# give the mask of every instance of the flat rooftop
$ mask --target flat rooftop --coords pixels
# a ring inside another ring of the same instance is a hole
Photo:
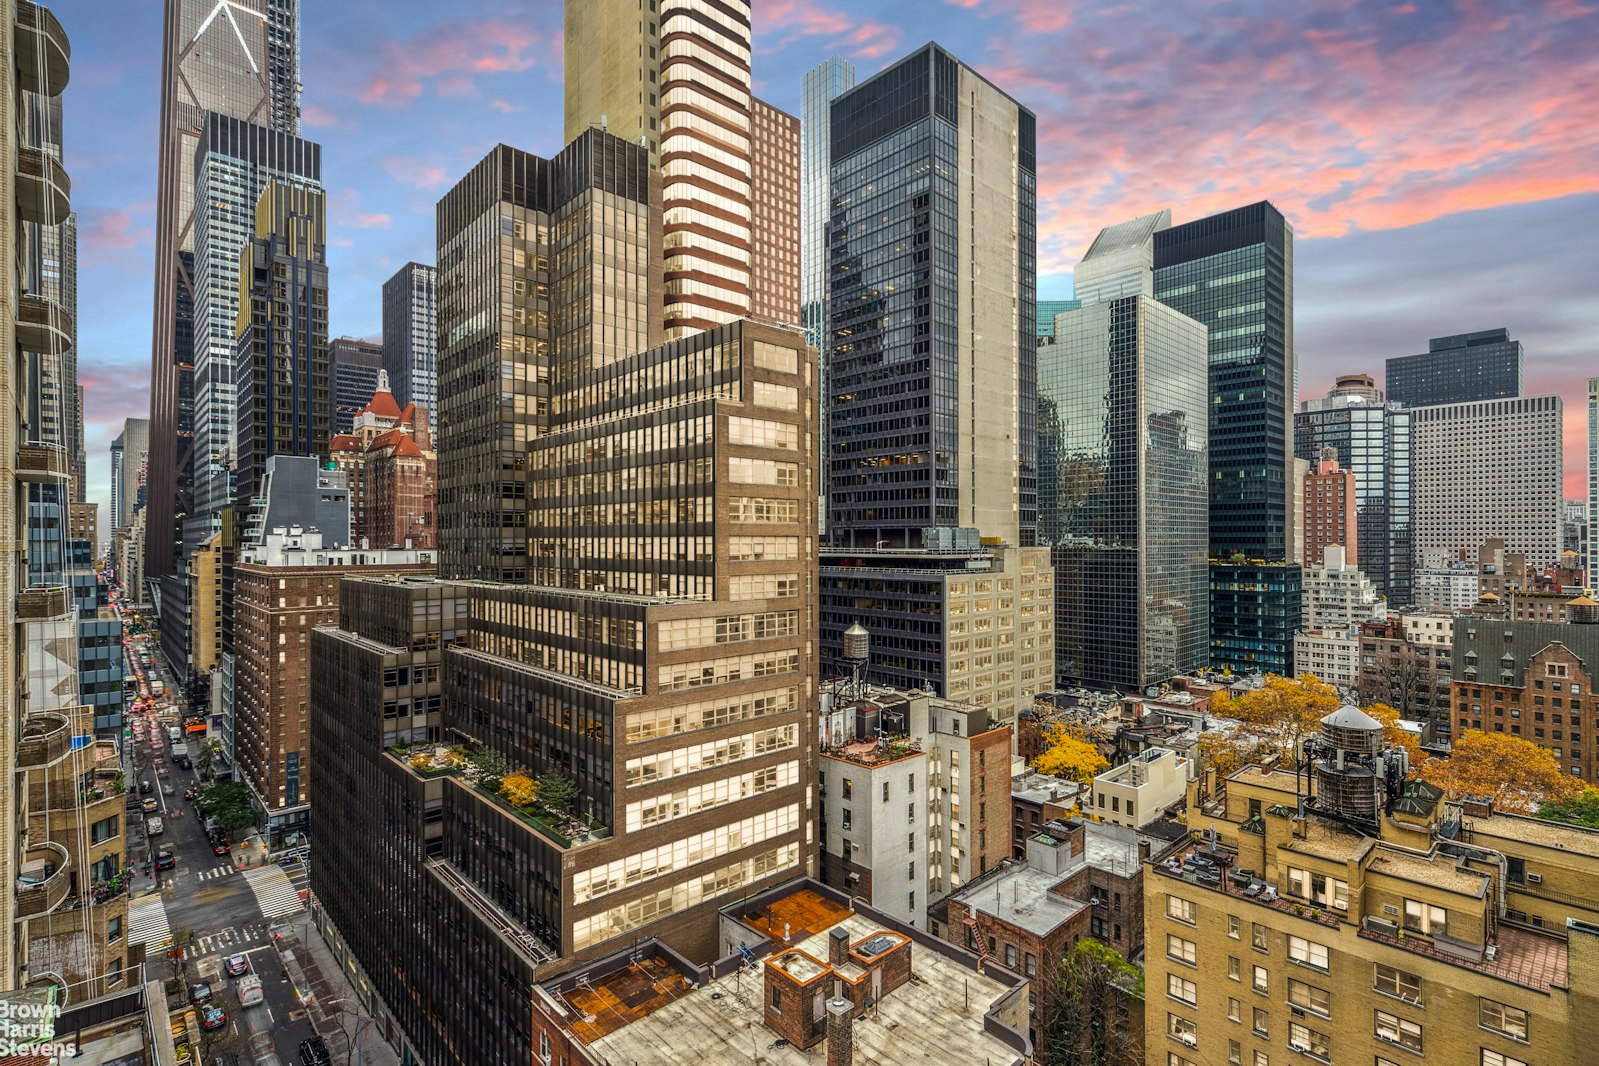
[[[775,952],[799,944],[813,935],[828,930],[851,914],[850,909],[809,889],[801,889],[778,899],[769,905],[740,917],[745,924],[768,936]],[[825,948],[822,957],[827,958]]]
[[[691,1066],[747,1066],[754,1061],[771,1066],[814,1066],[825,1059],[825,1041],[807,1052],[779,1042],[779,1035],[764,1024],[764,985],[760,967],[740,969],[679,996],[646,989],[634,991],[641,1005],[617,1013],[630,1017],[587,1042],[593,1054],[617,1065],[639,1063]],[[912,947],[912,979],[886,995],[852,1027],[855,1062],[885,1066],[924,1066],[928,1063],[985,1063],[1002,1066],[1019,1062],[1017,1051],[983,1030],[984,1016],[1010,988],[919,944]],[[880,924],[865,916],[852,913],[841,922],[852,942],[881,930]],[[797,946],[815,958],[827,959],[827,929],[819,930]]]
[[[977,883],[953,893],[951,898],[966,904],[970,909],[991,915],[1035,935],[1045,936],[1087,908],[1087,904],[1050,891],[1066,878],[1070,873],[1050,873],[1019,863]]]
[[[688,994],[690,990],[685,977],[663,956],[655,955],[635,962],[596,981],[586,980],[577,987],[559,994],[579,1017],[571,1028],[573,1035],[583,1043],[589,1044],[635,1021],[647,1017],[668,1004]]]

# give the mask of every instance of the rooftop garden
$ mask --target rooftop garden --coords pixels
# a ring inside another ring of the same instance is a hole
[[[610,829],[591,817],[574,810],[582,794],[576,781],[555,767],[535,777],[523,769],[513,769],[497,752],[463,744],[421,743],[391,746],[389,752],[423,777],[458,775],[473,788],[563,848],[610,836]]]

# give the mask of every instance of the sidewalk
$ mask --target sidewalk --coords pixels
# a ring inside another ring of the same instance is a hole
[[[356,992],[319,936],[311,927],[311,914],[307,911],[274,928],[276,946],[285,970],[294,982],[315,1029],[327,1044],[336,1062],[347,1062],[354,1066],[399,1066],[399,1057],[372,1024],[366,1023]],[[350,1052],[346,1030],[357,1035],[360,1054]],[[340,1004],[350,1005],[341,1018]]]

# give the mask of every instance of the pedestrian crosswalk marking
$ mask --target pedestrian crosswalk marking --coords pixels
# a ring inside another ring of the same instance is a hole
[[[220,866],[210,870],[200,872],[196,876],[198,881],[204,881],[227,876],[235,872],[236,868],[230,864],[228,865]]]
[[[161,898],[156,894],[130,902],[128,909],[128,938],[130,943],[144,943],[149,948],[161,949],[169,946],[172,940],[170,927]]]
[[[270,920],[283,917],[300,912],[305,908],[297,890],[286,874],[278,866],[264,866],[242,871],[242,875],[256,897],[264,918]]]
[[[245,945],[265,941],[267,930],[265,923],[251,923],[241,928],[229,927],[196,939],[194,955],[207,955],[214,952],[230,954]]]

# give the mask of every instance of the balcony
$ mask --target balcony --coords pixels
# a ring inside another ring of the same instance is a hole
[[[18,302],[16,335],[19,346],[28,352],[63,352],[71,346],[73,318],[57,300],[35,293],[23,293]]]
[[[68,872],[70,859],[65,847],[50,841],[27,847],[16,883],[16,918],[21,919],[41,916],[56,910],[66,900],[70,879]]]
[[[14,41],[15,59],[20,86],[25,90],[49,96],[59,95],[68,83],[70,71],[70,42],[61,25],[50,9],[28,0],[18,0]]]
[[[29,442],[19,445],[15,470],[19,481],[30,483],[66,483],[72,476],[67,450],[62,446],[45,442]]]
[[[17,173],[16,192],[20,215],[24,221],[50,226],[58,225],[66,219],[71,210],[70,198],[71,184],[65,168],[54,156],[37,147],[20,146],[17,152]]]
[[[41,621],[61,618],[69,614],[72,609],[70,589],[64,586],[30,588],[19,591],[17,597],[17,621]]]
[[[72,724],[67,716],[52,712],[30,715],[24,723],[17,751],[17,765],[19,769],[32,769],[48,767],[61,760],[72,748]]]

